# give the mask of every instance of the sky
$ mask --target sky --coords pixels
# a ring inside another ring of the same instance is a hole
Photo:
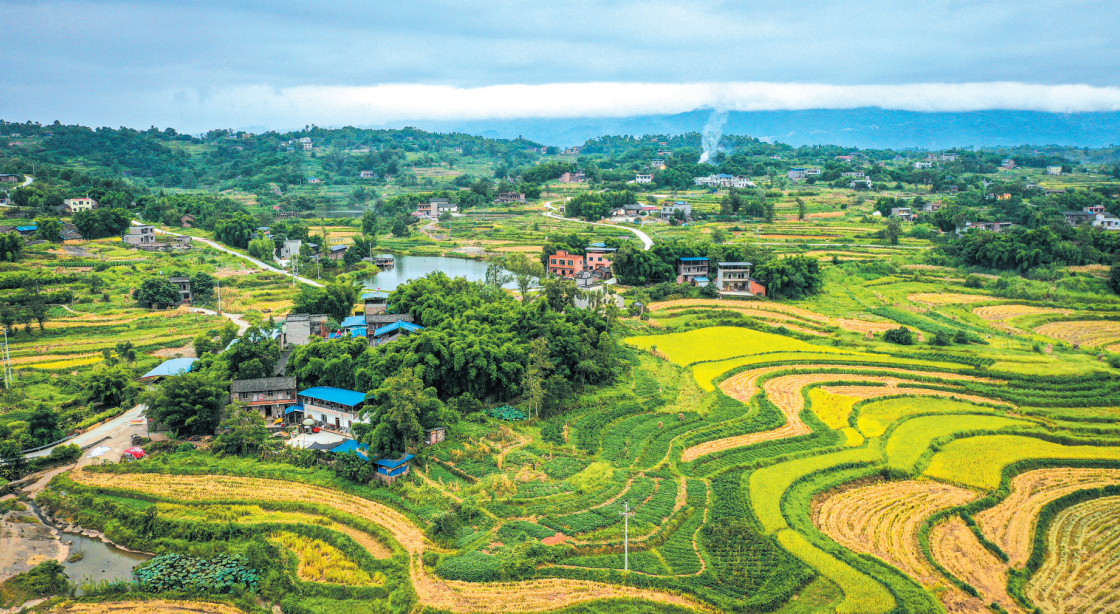
[[[701,108],[727,110],[845,109],[870,106],[911,111],[1031,110],[1064,113],[1120,110],[1120,12],[1113,2],[1076,0],[864,2],[598,1],[433,0],[340,2],[170,0],[160,1],[0,0],[5,20],[0,79],[0,119],[74,123],[96,126],[171,127],[191,134],[217,128],[379,125],[408,120],[610,117],[678,113]]]

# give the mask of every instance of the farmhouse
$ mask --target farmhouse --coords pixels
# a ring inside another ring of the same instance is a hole
[[[696,286],[706,286],[709,282],[708,275],[709,271],[710,259],[706,257],[682,257],[678,259],[676,283],[681,283],[690,284]]]
[[[414,457],[410,454],[405,454],[398,459],[392,459],[386,458],[377,461],[377,477],[388,484],[392,484],[396,479],[409,473],[409,466],[408,462]]]
[[[356,337],[360,336],[365,337],[367,332],[366,315],[355,315],[345,318],[340,324],[340,328],[351,336]]]
[[[123,242],[128,245],[133,246],[137,246],[150,245],[155,243],[155,230],[154,226],[146,225],[130,226],[127,232],[123,237]]]
[[[379,346],[394,342],[402,335],[417,333],[425,329],[424,327],[410,322],[407,322],[402,319],[376,329],[371,336],[371,346]]]
[[[333,260],[340,261],[344,259],[346,251],[348,250],[349,246],[345,244],[331,245],[328,250],[328,259]]]
[[[744,293],[757,296],[765,296],[766,289],[759,281],[749,276],[753,265],[749,262],[718,262],[717,266],[716,287],[720,292],[729,293]]]
[[[755,184],[745,177],[728,175],[729,174],[719,174],[717,175],[711,175],[704,177],[694,177],[694,184],[696,185],[717,188],[724,187],[728,188],[732,187],[737,188],[755,187]]]
[[[380,291],[368,291],[361,294],[361,299],[364,305],[364,314],[366,315],[386,313],[389,293]]]
[[[911,207],[895,207],[890,209],[890,217],[898,217],[901,221],[910,222],[914,221],[917,216],[912,211]]]
[[[457,212],[457,205],[450,203],[447,198],[432,198],[426,203],[419,203],[416,210],[413,215],[428,219],[437,219],[441,213],[448,212]]]
[[[365,403],[365,393],[340,388],[325,386],[318,386],[298,392],[297,397],[298,405],[305,416],[339,429],[348,429],[352,427],[353,423],[359,421],[358,413]]]
[[[98,204],[97,201],[87,196],[87,197],[64,199],[64,206],[67,212],[72,214],[81,211],[90,211],[96,208]]]
[[[684,201],[666,202],[663,201],[661,208],[661,216],[666,219],[674,217],[676,212],[680,211],[685,219],[691,219],[692,205]]]
[[[505,193],[500,193],[495,202],[504,204],[513,203],[525,203],[525,196],[523,193],[511,192],[503,192]]]
[[[18,183],[22,179],[22,175],[12,174],[0,174],[0,183]]]
[[[367,179],[372,178],[376,178],[377,174],[370,170],[362,170],[359,174],[359,178]]]
[[[293,345],[305,345],[309,343],[311,336],[325,338],[328,332],[327,330],[328,316],[324,314],[290,314],[285,318],[284,327],[284,333],[287,343]]]
[[[560,183],[581,183],[586,181],[586,175],[584,171],[577,171],[575,172],[566,172],[561,175],[559,179]]]
[[[193,364],[198,360],[195,358],[176,358],[165,361],[149,371],[140,378],[141,381],[153,381],[159,378],[177,375],[191,371]]]
[[[179,290],[182,302],[185,304],[190,304],[193,300],[190,284],[190,278],[185,276],[172,276],[167,279],[177,286]]]
[[[865,179],[855,179],[850,182],[850,188],[853,189],[860,187],[867,189],[872,189],[872,183],[870,179],[863,178]]]
[[[1046,169],[1046,175],[1062,175],[1062,166],[1047,166]]]
[[[639,184],[647,184],[653,181],[653,174],[646,174],[638,173],[635,177],[634,183]]]
[[[232,381],[230,386],[231,400],[236,401],[246,406],[259,410],[264,418],[282,418],[284,409],[296,402],[297,382],[295,376],[290,377],[279,377],[257,378]]]
[[[929,169],[933,166],[931,162],[923,162],[919,161],[914,163],[914,169]]]
[[[795,181],[805,179],[807,176],[807,170],[803,168],[791,168],[787,173],[787,177],[791,180]]]

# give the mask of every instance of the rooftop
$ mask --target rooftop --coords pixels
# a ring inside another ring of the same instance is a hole
[[[357,406],[365,401],[366,395],[360,392],[345,389],[326,386],[319,386],[300,391],[298,395],[309,397],[313,399],[326,401],[348,406]]]
[[[141,379],[155,377],[163,377],[176,375],[190,371],[193,365],[198,360],[195,358],[176,358],[165,361],[145,374]]]
[[[422,326],[401,320],[397,321],[376,329],[373,334],[376,337],[391,333],[398,330],[402,330],[410,332],[419,332],[425,328]]]
[[[348,440],[330,449],[330,452],[342,454],[352,452],[356,453],[361,458],[364,460],[368,460],[367,452],[369,447],[368,444],[363,443],[359,444],[356,440]]]
[[[404,454],[401,458],[393,460],[394,459],[381,459],[376,462],[377,465],[388,468],[395,468],[411,460],[414,456],[410,454]]]
[[[357,315],[348,317],[341,322],[340,326],[343,328],[350,328],[356,326],[366,326],[366,319],[364,315]]]
[[[232,380],[230,389],[231,393],[260,392],[278,390],[289,390],[297,388],[297,381],[295,376],[290,377],[278,377],[258,378],[239,380]]]
[[[754,266],[749,262],[720,262],[716,264],[720,267],[724,267],[745,266]]]
[[[387,300],[389,296],[389,292],[377,291],[371,291],[361,294],[361,300],[366,301],[364,300],[382,299]]]
[[[680,257],[679,260],[687,262],[709,261],[709,258],[705,257]]]

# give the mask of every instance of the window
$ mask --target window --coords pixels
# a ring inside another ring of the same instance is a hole
[[[556,264],[556,260],[557,259],[553,258],[550,260],[551,264],[555,265]]]

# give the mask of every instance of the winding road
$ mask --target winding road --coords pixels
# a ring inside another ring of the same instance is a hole
[[[556,213],[545,211],[543,215],[555,219],[580,223],[618,228],[632,232],[642,241],[645,251],[651,250],[654,242],[647,234],[640,230],[616,225],[599,222],[586,222],[579,219],[562,217]],[[548,209],[555,211],[557,209],[551,204],[556,201],[549,201],[543,204]]]
[[[233,250],[209,239],[167,231],[156,228],[156,233],[174,236],[190,236],[193,241],[198,241],[204,243],[213,248],[245,260],[264,270],[295,278],[299,282],[307,284],[314,287],[323,287],[323,285],[313,280],[299,276],[289,272],[272,266],[264,262]],[[132,224],[137,226],[144,225],[139,222],[134,220]]]

